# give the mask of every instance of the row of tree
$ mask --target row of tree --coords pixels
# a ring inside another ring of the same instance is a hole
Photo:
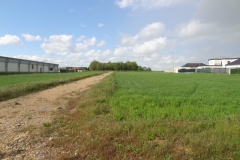
[[[113,62],[103,63],[96,61],[94,61],[90,63],[89,70],[107,70],[122,71],[120,70],[127,71],[151,71],[151,69],[150,67],[146,68],[148,67],[137,66],[139,65],[135,62],[131,62],[127,61],[126,63],[122,62]]]

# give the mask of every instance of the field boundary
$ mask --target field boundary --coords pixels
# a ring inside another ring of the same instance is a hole
[[[83,79],[94,76],[100,75],[106,72],[94,72],[93,74],[83,75],[78,77],[70,78],[59,80],[53,80],[45,82],[37,82],[24,84],[20,84],[16,86],[11,87],[5,86],[7,87],[1,87],[0,94],[0,102],[3,101],[14,98],[32,93],[43,90],[58,86],[59,85],[67,84],[68,83]],[[89,73],[91,73],[90,71]]]

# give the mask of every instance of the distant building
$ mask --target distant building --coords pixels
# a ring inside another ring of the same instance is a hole
[[[208,65],[206,65],[202,63],[188,63],[180,67],[173,68],[175,73],[184,72],[197,72],[214,73],[226,73],[231,74],[231,69],[239,69],[240,67],[240,58],[214,58],[208,60]]]
[[[58,72],[58,64],[48,63],[35,61],[29,60],[20,59],[7,57],[0,56],[0,73],[50,73],[54,73]]]
[[[62,67],[60,71],[69,72],[81,72],[88,69],[87,67]]]
[[[175,71],[173,70],[166,70],[163,72],[168,73],[173,73]]]
[[[240,58],[227,64],[226,63],[226,67],[231,68],[240,68]]]
[[[229,68],[236,67],[240,67],[240,63],[238,62],[240,62],[240,58],[222,58],[218,59],[220,58],[216,58],[214,59],[209,59],[208,61],[209,63],[209,67],[214,66],[222,68]]]
[[[191,72],[195,72],[195,68],[196,70],[197,68],[202,66],[206,66],[206,64],[202,63],[186,63],[186,64],[180,67],[178,67],[174,68],[174,73],[178,73],[182,71],[185,71],[183,72],[187,71]]]

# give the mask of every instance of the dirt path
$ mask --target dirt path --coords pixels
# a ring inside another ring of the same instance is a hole
[[[87,90],[91,85],[95,84],[107,76],[112,73],[106,73],[100,76],[96,76],[81,80],[68,84],[67,84],[50,89],[20,97],[2,102],[0,102],[0,159],[10,160],[21,159],[46,159],[46,156],[48,156],[50,151],[46,147],[47,141],[51,140],[51,138],[44,139],[37,139],[26,130],[25,132],[23,128],[30,127],[39,126],[43,125],[43,123],[51,121],[53,117],[53,113],[59,109],[64,108],[70,98],[76,96],[80,92]]]

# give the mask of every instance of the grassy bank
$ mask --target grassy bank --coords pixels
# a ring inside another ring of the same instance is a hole
[[[71,158],[80,159],[240,159],[240,110],[238,96],[240,93],[239,76],[196,74],[189,75],[180,74],[145,73],[125,72],[118,72],[110,76],[77,99],[73,100],[65,110],[63,110],[50,126],[45,128],[44,134],[50,136],[59,135],[52,143],[55,147],[63,147],[66,152],[57,155],[58,158],[67,159]],[[70,112],[73,107],[77,109],[75,112]]]
[[[0,101],[6,100],[9,99],[28,94],[34,92],[53,87],[58,85],[67,83],[85,78],[92,76],[98,75],[104,73],[102,72],[82,72],[80,73],[54,73],[48,74],[50,73],[44,74],[22,74],[4,75],[0,75]]]

